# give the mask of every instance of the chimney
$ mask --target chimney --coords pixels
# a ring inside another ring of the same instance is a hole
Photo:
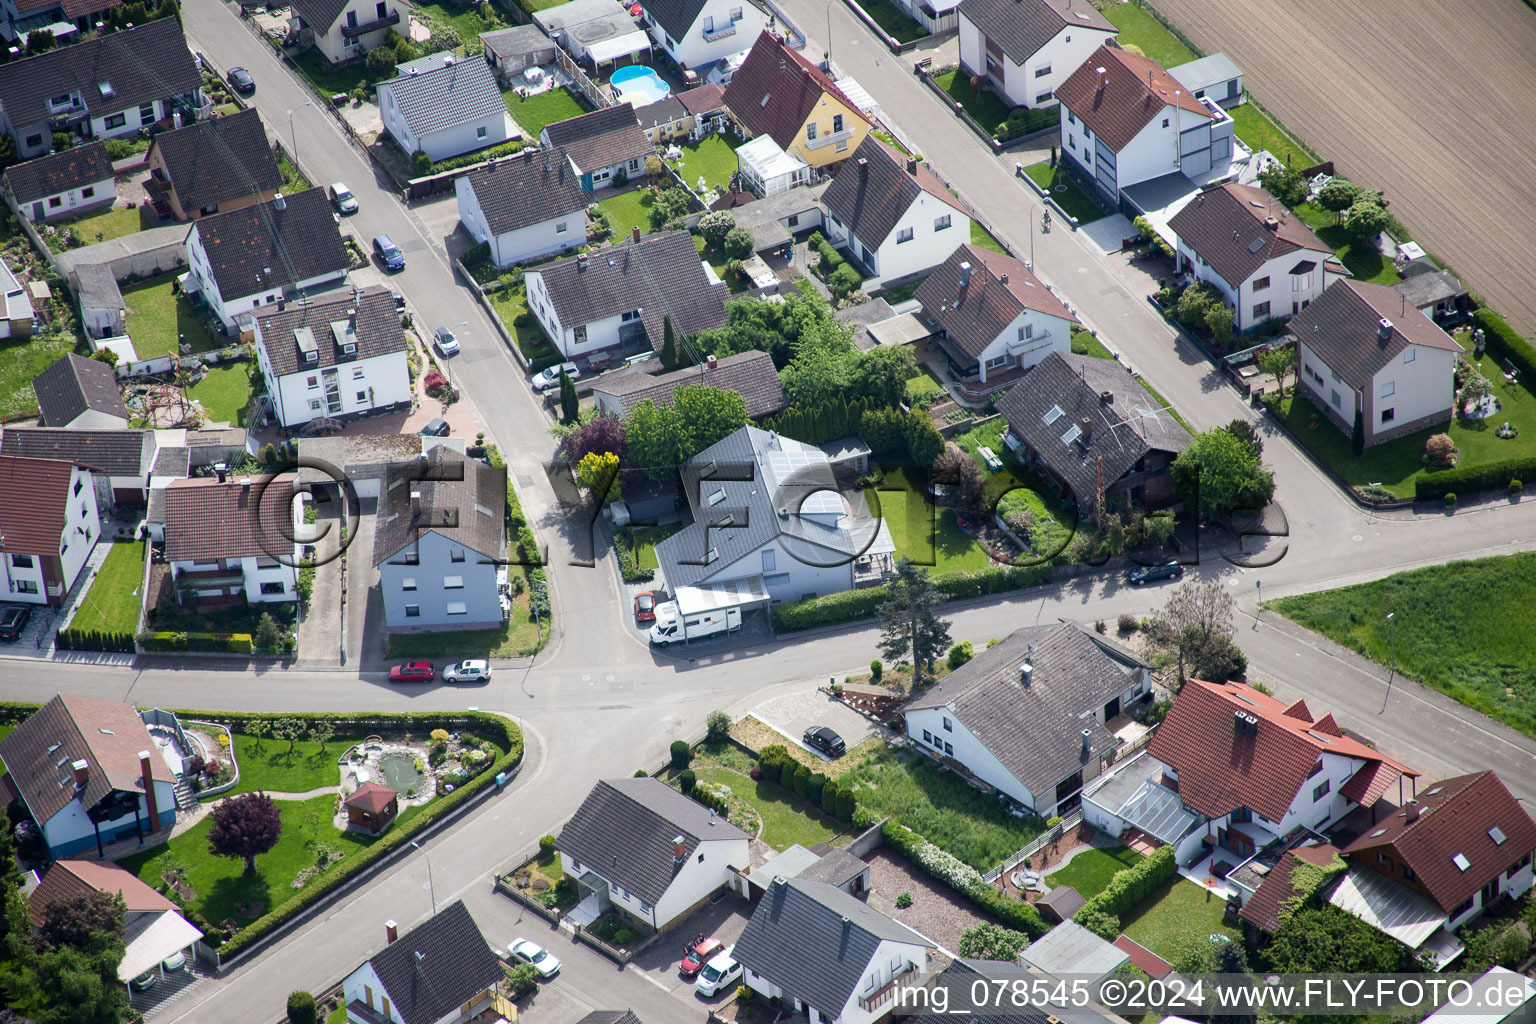
[[[398,938],[398,925],[395,920],[391,919],[385,922],[386,936],[386,945],[393,944]]]
[[[1100,398],[1101,406],[1108,406],[1113,404],[1114,398],[1113,392],[1107,390],[1100,393]]]
[[[908,174],[915,176],[917,172],[917,160],[914,158],[908,158],[907,163],[907,170]]]
[[[215,463],[214,468],[218,482],[222,483],[226,482],[228,468],[226,463]]]
[[[281,211],[286,209],[286,197],[280,192],[275,194],[273,201],[274,207],[276,210]]]
[[[1083,728],[1081,731],[1082,745],[1083,750],[1087,752],[1090,748],[1091,729],[1087,728]]]
[[[1278,218],[1271,216],[1265,218],[1264,225],[1269,231],[1274,232],[1278,230],[1279,222]]]
[[[248,476],[244,476],[240,478],[240,484],[242,492],[247,493],[250,491],[251,485],[251,478]]]
[[[961,263],[959,267],[961,276],[961,287],[963,288],[968,286],[971,277],[972,269],[971,264],[967,261]]]
[[[680,862],[686,858],[687,853],[686,842],[684,836],[680,834],[675,836],[673,841],[674,849],[674,857],[675,861]]]
[[[141,779],[145,792],[149,822],[149,829],[151,833],[158,829],[158,809],[151,764],[151,754],[147,749],[138,753],[141,770]]]
[[[1022,687],[1028,687],[1031,685],[1034,668],[1032,661],[1027,658],[1020,666],[1020,683]]]
[[[1081,435],[1082,439],[1085,444],[1092,440],[1092,433],[1093,423],[1090,417],[1085,417],[1080,420],[1079,424],[1081,431]]]
[[[77,787],[84,787],[87,783],[89,779],[89,764],[85,759],[80,759],[73,762],[71,766],[74,774],[74,780]]]
[[[999,275],[1000,284],[1006,286],[1009,282],[1009,275],[1005,272]]]
[[[632,226],[632,241],[637,244],[641,241],[641,233],[638,226]]]
[[[1412,801],[1405,808],[1405,822],[1410,824],[1416,821],[1420,814],[1420,807],[1416,801]]]
[[[716,369],[718,365],[718,358],[712,354],[707,356],[706,361],[706,365],[707,369]]]
[[[1383,318],[1378,321],[1378,340],[1383,343],[1390,340],[1393,330],[1393,324],[1389,319]]]
[[[1106,77],[1107,73],[1105,67],[1101,66],[1095,69],[1096,77],[1096,92],[1100,93],[1104,90],[1107,78]]]
[[[579,253],[577,256],[577,260],[578,272],[583,272],[587,270],[588,266],[588,253]]]
[[[867,174],[868,162],[867,158],[859,158],[857,162],[859,168],[859,172],[862,176]]]

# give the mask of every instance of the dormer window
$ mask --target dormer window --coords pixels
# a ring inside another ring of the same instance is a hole
[[[104,99],[111,99],[115,95],[113,87],[110,82],[101,82],[98,87],[101,95]]]

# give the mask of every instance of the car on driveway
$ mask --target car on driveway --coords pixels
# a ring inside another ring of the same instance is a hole
[[[700,996],[711,997],[739,981],[743,972],[742,965],[732,957],[733,946],[727,946],[724,950],[714,956],[701,971],[695,984],[696,991]]]
[[[471,659],[448,665],[443,671],[443,681],[448,682],[484,682],[490,679],[492,670],[487,660],[479,659]]]
[[[227,79],[234,90],[241,94],[252,94],[255,90],[255,80],[249,71],[242,67],[234,67],[227,73]]]
[[[15,641],[19,638],[30,617],[30,608],[20,605],[0,606],[0,640]]]
[[[821,751],[829,757],[834,758],[841,756],[846,752],[846,745],[843,739],[831,728],[824,726],[812,726],[805,731],[803,738],[806,744]]]
[[[389,680],[393,683],[429,682],[435,678],[435,669],[431,662],[418,660],[405,662],[391,667],[389,671]]]
[[[445,357],[460,354],[460,344],[452,331],[446,327],[438,327],[434,333],[434,344],[438,352]]]
[[[580,377],[579,367],[573,362],[565,362],[547,368],[533,375],[531,382],[534,389],[541,392],[558,386],[560,376],[563,372],[574,381]]]
[[[339,212],[345,214],[352,214],[358,212],[359,204],[355,196],[343,182],[335,182],[330,185],[327,190],[328,195],[334,205]]]
[[[387,270],[394,271],[403,270],[405,266],[405,258],[402,250],[386,235],[378,235],[372,241],[373,254]]]
[[[637,623],[655,622],[655,609],[657,602],[657,594],[651,590],[636,595],[634,601],[634,615]]]
[[[163,967],[165,971],[172,972],[181,970],[186,966],[187,962],[184,951],[178,951],[171,956],[163,961]]]
[[[142,992],[154,987],[159,978],[158,969],[153,967],[131,980],[130,987],[133,991]]]
[[[561,970],[561,963],[557,957],[537,944],[525,938],[518,938],[512,945],[509,951],[510,958],[517,963],[524,963],[532,965],[541,978],[552,978]]]
[[[678,968],[682,975],[690,978],[696,976],[711,959],[726,947],[719,938],[712,936],[697,940],[686,952]]]
[[[1169,579],[1181,579],[1184,570],[1182,565],[1176,560],[1170,559],[1154,565],[1139,567],[1130,571],[1127,576],[1127,580],[1130,584],[1139,586],[1145,583]]]
[[[448,436],[451,432],[450,426],[445,419],[439,417],[433,419],[421,429],[420,434],[423,436],[431,436],[435,437]]]

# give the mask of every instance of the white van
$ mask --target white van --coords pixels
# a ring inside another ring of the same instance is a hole
[[[695,983],[697,994],[710,998],[741,979],[743,972],[741,964],[732,957],[734,946],[730,946],[713,957],[703,969]]]
[[[708,636],[741,628],[741,609],[736,607],[706,611],[686,616],[681,615],[676,600],[658,605],[655,609],[656,620],[649,633],[650,641],[659,646]]]

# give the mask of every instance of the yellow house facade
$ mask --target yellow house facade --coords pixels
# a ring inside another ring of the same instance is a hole
[[[784,152],[797,156],[812,168],[824,169],[843,162],[862,143],[872,128],[870,121],[825,72],[767,30],[761,34],[724,93],[724,104],[748,137],[770,134]]]

